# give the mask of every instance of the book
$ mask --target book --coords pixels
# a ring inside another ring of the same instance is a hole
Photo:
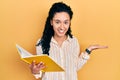
[[[37,63],[42,62],[45,64],[46,68],[45,68],[41,71],[46,72],[55,72],[64,71],[64,69],[59,65],[49,56],[45,54],[39,55],[33,55],[29,52],[17,44],[16,43],[16,47],[18,52],[19,53],[22,60],[27,63],[30,64],[34,61]]]

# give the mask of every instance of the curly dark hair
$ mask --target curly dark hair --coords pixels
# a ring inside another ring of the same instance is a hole
[[[50,46],[50,42],[53,35],[54,35],[54,31],[52,25],[50,24],[50,20],[52,20],[55,14],[55,13],[60,12],[67,12],[69,14],[70,18],[71,21],[73,13],[72,11],[70,7],[71,6],[69,6],[62,2],[56,2],[58,3],[54,3],[50,9],[49,14],[47,18],[45,26],[41,40],[39,42],[36,46],[37,46],[41,45],[43,53],[44,54],[50,55],[49,54]],[[67,35],[71,36],[69,37],[72,38],[71,29],[69,26],[68,32],[67,30],[66,35]]]

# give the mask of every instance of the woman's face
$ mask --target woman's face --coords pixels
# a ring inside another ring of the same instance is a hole
[[[51,24],[53,27],[54,33],[54,37],[65,37],[66,35],[67,30],[68,31],[70,24],[70,17],[68,13],[66,12],[59,12],[55,13],[55,14],[52,20],[51,19]]]

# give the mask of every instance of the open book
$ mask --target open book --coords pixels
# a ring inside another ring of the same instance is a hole
[[[26,50],[22,48],[22,47],[17,44],[16,43],[16,47],[21,57],[21,59],[27,63],[31,64],[33,60],[34,61],[35,59],[36,63],[43,62],[45,64],[46,68],[42,70],[45,72],[53,72],[64,71],[64,69],[57,64],[52,58],[47,55],[43,54],[44,55],[33,55]]]

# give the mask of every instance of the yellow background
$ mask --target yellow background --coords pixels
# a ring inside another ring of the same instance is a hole
[[[92,52],[91,57],[91,58],[83,68],[78,72],[79,80],[120,80],[120,1],[118,0],[64,0],[62,1],[70,5],[74,13],[74,14],[71,27],[72,27],[72,32],[79,40],[80,45],[81,43],[81,51],[82,51],[89,45],[96,44],[107,45],[110,47],[107,49],[97,50]],[[28,66],[28,65],[21,60],[16,48],[15,47],[15,43],[17,43],[32,53],[35,54],[35,44],[39,37],[40,38],[43,31],[44,26],[46,18],[48,14],[49,9],[54,2],[60,1],[62,0],[0,0],[0,80],[36,80],[32,75]]]

